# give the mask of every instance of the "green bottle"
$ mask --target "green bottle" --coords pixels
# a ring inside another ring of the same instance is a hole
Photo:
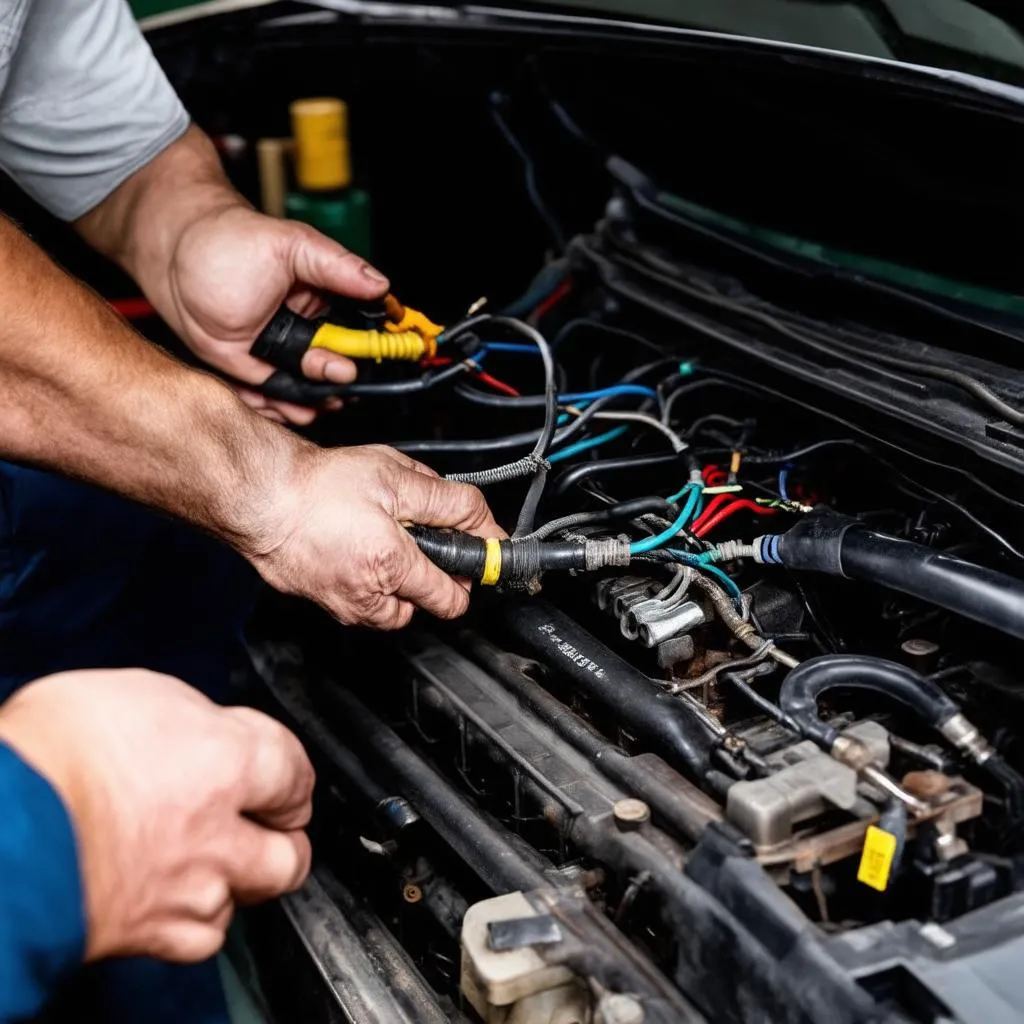
[[[346,104],[336,97],[296,100],[290,107],[294,145],[295,178],[299,189],[289,193],[284,201],[286,216],[309,224],[367,260],[371,257],[371,206],[369,194],[365,190],[353,188],[348,130],[348,116]]]

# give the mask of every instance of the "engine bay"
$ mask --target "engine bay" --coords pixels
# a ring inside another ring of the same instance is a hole
[[[468,620],[450,628],[419,622],[394,642],[315,631],[302,641],[256,645],[262,676],[300,730],[328,731],[323,753],[340,780],[328,820],[344,878],[372,879],[373,902],[434,988],[485,1020],[793,1020],[938,1019],[976,1009],[984,983],[955,953],[990,941],[999,960],[1017,915],[1024,788],[1014,723],[1021,694],[1013,665],[1024,626],[1020,554],[1005,534],[1021,504],[962,465],[1013,463],[1003,437],[984,430],[1018,397],[997,364],[883,336],[852,321],[840,327],[776,307],[718,268],[676,264],[671,248],[644,246],[628,189],[619,189],[592,235],[576,237],[512,308],[494,316],[477,308],[443,334],[426,392],[452,394],[445,410],[424,398],[432,436],[393,443],[443,473],[483,485],[511,534],[492,572],[483,540],[467,552],[437,531],[420,544],[443,568],[483,580]],[[957,445],[982,457],[945,463],[905,437],[934,404],[933,438],[955,424]],[[796,399],[803,342],[820,360],[815,401]],[[775,335],[796,341],[792,367],[757,351]],[[367,388],[406,387],[409,371],[395,371]],[[885,408],[886,429],[865,409]]]
[[[655,37],[496,12],[353,5],[354,15],[279,4],[184,31],[171,26],[150,40],[191,110],[212,135],[273,136],[291,95],[342,91],[352,99],[355,149],[375,190],[375,258],[417,308],[446,324],[435,354],[417,364],[362,366],[340,416],[324,417],[309,433],[320,444],[387,443],[442,474],[480,485],[510,538],[469,538],[416,530],[419,546],[445,569],[476,579],[469,616],[447,626],[423,616],[395,637],[347,631],[310,607],[269,595],[249,630],[257,700],[295,728],[318,764],[315,873],[303,891],[254,917],[251,936],[269,1001],[282,1020],[526,1024],[698,1022],[1013,1021],[1024,1015],[1024,802],[1021,644],[1024,639],[1024,308],[1014,264],[983,243],[998,222],[1011,236],[1022,219],[1020,105],[892,67],[861,70],[834,55],[769,52],[751,42]],[[336,317],[366,327],[366,312],[338,301]],[[230,168],[251,195],[253,159]]]

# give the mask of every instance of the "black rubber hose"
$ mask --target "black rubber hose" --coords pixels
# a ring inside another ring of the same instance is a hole
[[[924,546],[867,529],[855,519],[828,512],[809,516],[778,538],[778,559],[789,568],[817,570],[882,585],[930,603],[1020,639],[1024,639],[1024,581],[1017,578]]]
[[[508,597],[495,607],[501,628],[521,644],[531,655],[557,673],[570,679],[581,692],[614,713],[628,730],[649,743],[691,777],[702,782],[708,769],[713,738],[702,721],[682,703],[594,638],[563,612],[543,601]]]
[[[587,565],[585,544],[580,542],[544,542],[528,538],[500,540],[500,582],[529,581],[542,571],[553,570],[586,569]],[[479,580],[484,577],[486,558],[486,543],[484,539],[459,531],[433,529],[414,525],[408,529],[418,547],[432,562],[449,575]]]
[[[842,570],[848,577],[878,583],[929,602],[1018,638],[1024,640],[1024,581],[927,547],[865,529],[849,530],[842,541],[841,558]]]
[[[935,683],[901,664],[874,657],[845,654],[821,656],[807,660],[789,672],[780,689],[779,707],[799,728],[801,733],[829,751],[840,732],[822,721],[818,714],[817,701],[824,692],[836,688],[867,689],[886,695],[911,708],[925,724],[937,729],[959,712],[959,706]]]

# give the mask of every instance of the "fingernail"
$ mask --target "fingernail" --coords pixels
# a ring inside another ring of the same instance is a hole
[[[352,382],[355,378],[354,368],[350,364],[338,361],[332,361],[327,363],[324,369],[324,375],[327,380],[334,383],[343,384]]]
[[[376,284],[388,284],[388,279],[368,263],[361,264],[361,271],[363,275]]]

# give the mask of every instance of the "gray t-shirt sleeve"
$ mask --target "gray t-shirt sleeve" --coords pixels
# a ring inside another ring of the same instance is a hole
[[[189,123],[188,115],[153,55],[124,0],[29,0],[22,36],[13,49],[6,85],[0,98],[0,165],[23,189],[60,218],[71,221],[95,207],[121,183],[184,133]]]

